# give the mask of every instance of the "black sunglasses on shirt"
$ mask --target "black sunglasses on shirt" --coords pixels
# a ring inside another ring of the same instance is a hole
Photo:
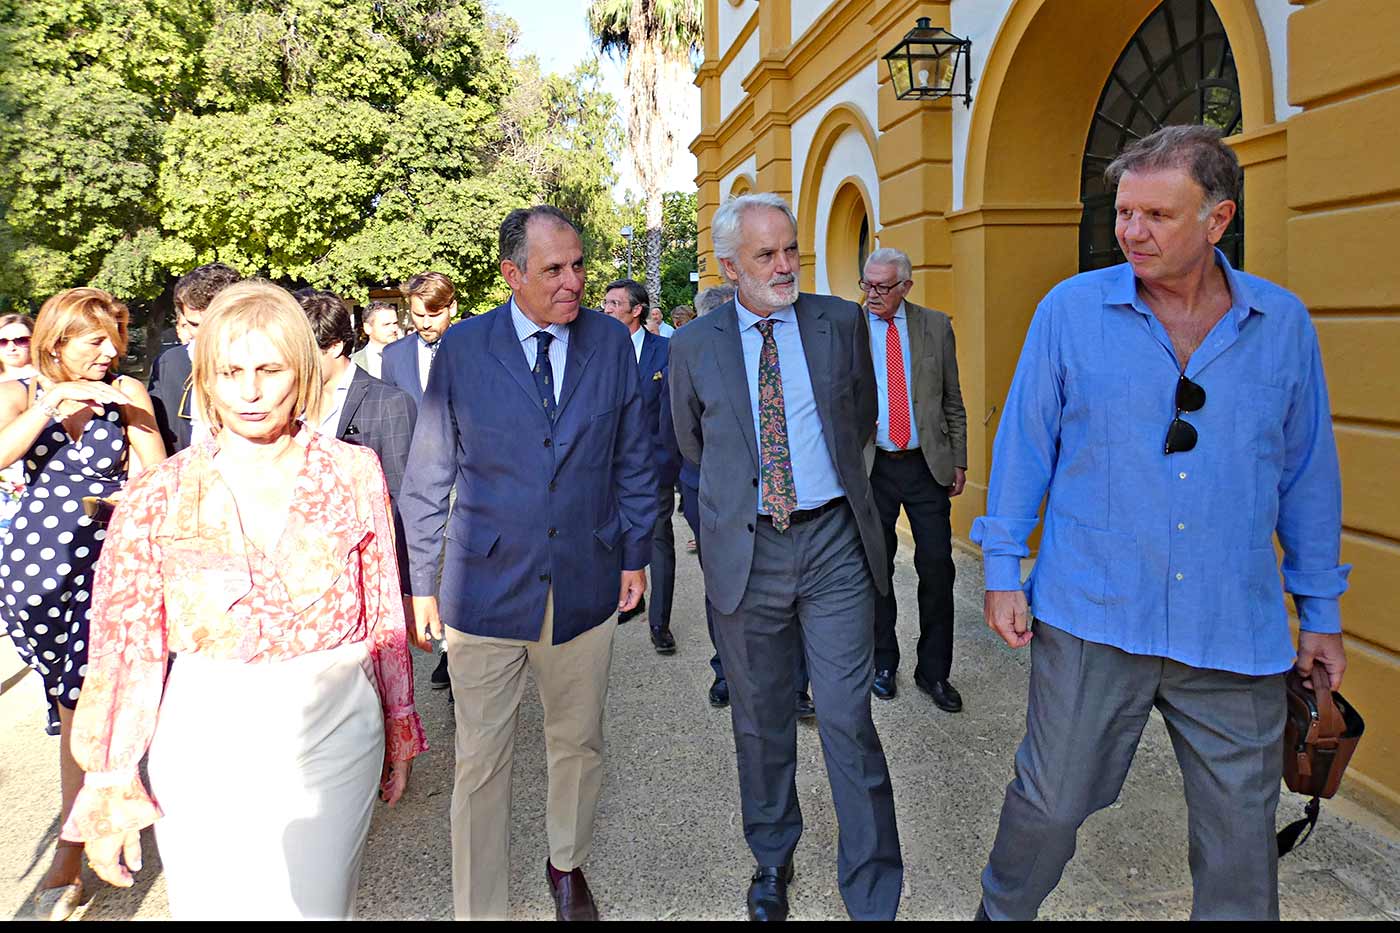
[[[1198,434],[1194,426],[1180,417],[1182,413],[1191,413],[1199,410],[1204,406],[1206,399],[1205,389],[1198,385],[1181,374],[1176,389],[1175,404],[1176,412],[1167,432],[1164,453],[1186,452],[1194,449],[1198,441]]]

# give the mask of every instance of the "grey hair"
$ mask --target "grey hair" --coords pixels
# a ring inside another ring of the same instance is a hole
[[[1185,169],[1206,194],[1200,216],[1205,216],[1217,205],[1226,200],[1239,203],[1241,168],[1235,152],[1223,142],[1219,130],[1212,127],[1193,125],[1175,125],[1164,127],[1128,146],[1105,170],[1105,181],[1115,189],[1125,173]]]
[[[731,284],[722,284],[705,289],[698,293],[694,300],[694,306],[698,317],[709,313],[734,298],[737,289]]]
[[[527,229],[531,221],[539,219],[566,226],[578,233],[578,228],[564,212],[551,205],[537,205],[529,208],[519,208],[511,211],[502,222],[499,229],[499,247],[501,261],[511,261],[523,272],[527,270],[528,252]]]
[[[862,270],[863,274],[871,265],[890,265],[895,266],[901,281],[912,279],[912,264],[908,255],[902,251],[891,247],[883,247],[872,252],[868,257]]]
[[[733,260],[737,258],[740,246],[740,232],[743,216],[750,211],[761,208],[777,210],[783,212],[797,231],[796,215],[782,196],[770,193],[755,193],[732,198],[717,210],[712,222],[711,234],[716,258]]]

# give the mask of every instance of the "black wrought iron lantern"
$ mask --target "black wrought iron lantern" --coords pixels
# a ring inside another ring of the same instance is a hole
[[[968,106],[971,101],[971,80],[969,64],[971,41],[957,36],[940,27],[932,27],[930,18],[920,17],[916,25],[891,52],[885,55],[897,98],[901,100],[912,99],[935,99],[948,96],[961,97]]]

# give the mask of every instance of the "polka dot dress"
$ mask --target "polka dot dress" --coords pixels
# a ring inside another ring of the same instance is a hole
[[[4,538],[0,577],[0,615],[21,658],[41,676],[49,705],[47,731],[53,736],[59,733],[58,705],[75,708],[87,667],[87,645],[93,574],[106,529],[85,515],[81,501],[84,496],[111,496],[122,486],[126,469],[126,440],[119,407],[109,404],[87,423],[79,440],[74,443],[60,423],[50,421],[23,458],[27,487]]]

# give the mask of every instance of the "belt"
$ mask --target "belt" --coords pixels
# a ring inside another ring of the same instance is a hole
[[[846,497],[837,497],[815,508],[795,511],[789,515],[789,524],[794,525],[813,520],[846,504]],[[767,514],[758,514],[758,520],[765,522],[772,523],[772,516]]]
[[[921,448],[910,448],[894,451],[876,447],[877,455],[882,455],[894,459],[901,459],[911,455],[921,455]]]

